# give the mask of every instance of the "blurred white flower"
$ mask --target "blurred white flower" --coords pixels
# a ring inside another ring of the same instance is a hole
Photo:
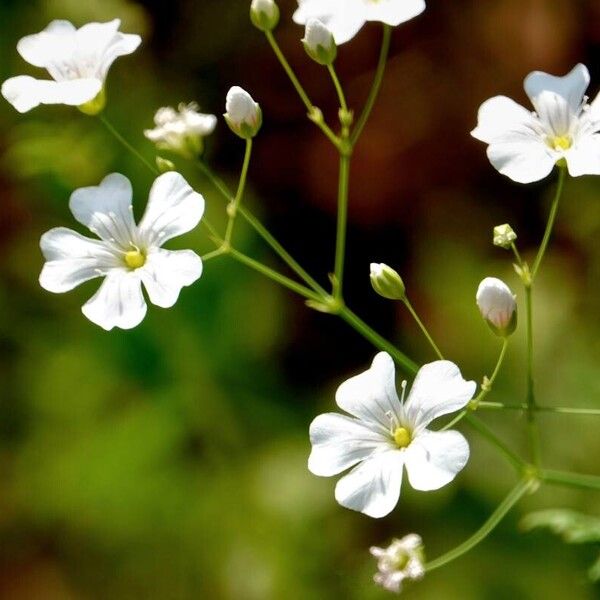
[[[302,41],[306,51],[309,56],[318,63],[322,65],[332,65],[337,55],[337,47],[331,31],[318,19],[311,18],[306,22],[305,35]]]
[[[490,99],[483,103],[479,110],[477,127],[470,133],[476,138],[488,144],[487,156],[492,164],[499,172],[520,183],[528,183],[544,179],[557,163],[566,163],[570,176],[579,176],[589,174],[600,174],[600,94],[590,106],[585,93],[590,81],[588,69],[582,64],[578,64],[563,78],[536,71],[529,74],[524,81],[525,90],[536,111],[531,112],[507,97],[499,96]]]
[[[413,18],[425,10],[425,0],[298,0],[299,6],[293,16],[293,21],[304,26],[311,17],[321,20],[331,31],[337,44],[342,44],[352,39],[367,21],[378,21],[392,26],[396,26]]]
[[[426,428],[434,419],[465,407],[477,389],[474,381],[464,381],[457,366],[450,361],[437,361],[423,366],[418,372],[408,399],[404,402],[405,381],[403,385],[402,400],[398,399],[395,384],[395,366],[389,354],[382,352],[375,356],[370,369],[344,382],[337,390],[336,399],[337,405],[352,416],[330,413],[318,416],[309,427],[312,450],[308,463],[309,470],[315,475],[324,476],[336,475],[354,466],[336,485],[335,498],[341,505],[378,519],[391,512],[399,500],[403,471],[406,467],[408,479],[413,488],[424,491],[435,490],[449,483],[466,464],[469,457],[469,447],[465,438],[457,431],[431,431]]]
[[[378,572],[374,577],[374,581],[388,591],[400,594],[404,580],[417,580],[422,579],[425,573],[423,544],[420,536],[416,534],[410,534],[400,539],[394,539],[387,548],[371,547],[370,552],[378,561]]]
[[[262,112],[258,103],[256,103],[248,92],[238,86],[234,86],[229,91],[226,98],[226,110],[224,117],[231,130],[243,139],[248,139],[254,137],[258,132],[262,124]]]
[[[132,205],[132,189],[130,181],[123,175],[115,173],[106,177],[99,186],[78,189],[71,196],[70,209],[77,220],[98,236],[99,240],[87,238],[72,230],[63,227],[52,229],[42,236],[40,245],[46,262],[40,275],[40,285],[52,293],[64,293],[91,279],[105,277],[104,281],[97,292],[82,308],[84,315],[93,322],[107,330],[117,327],[127,330],[136,326],[144,319],[147,308],[142,292],[142,282],[150,300],[155,305],[166,308],[173,306],[177,300],[182,287],[192,285],[202,274],[202,260],[191,250],[168,251],[161,247],[166,241],[192,230],[200,222],[204,209],[204,198],[192,189],[179,173],[169,172],[158,177],[153,184],[145,213],[138,226],[134,221]]]
[[[181,103],[177,110],[170,107],[160,108],[156,113],[154,119],[156,127],[154,129],[144,130],[144,136],[156,144],[157,148],[170,151],[187,158],[194,158],[200,156],[204,147],[204,138],[213,132],[217,123],[217,119],[215,115],[200,113],[197,103]]]
[[[29,63],[37,67],[46,68],[53,80],[38,80],[28,76],[19,76],[6,80],[2,86],[2,95],[20,112],[24,113],[42,104],[62,104],[78,106],[85,112],[95,114],[101,111],[105,104],[104,86],[109,69],[116,58],[133,53],[142,41],[138,35],[119,33],[120,19],[105,23],[91,23],[77,29],[68,21],[62,20],[53,21],[42,32],[24,37],[18,42],[17,51]]]
[[[481,282],[477,290],[476,299],[477,304],[482,315],[494,333],[504,337],[511,334],[516,329],[517,309],[516,299],[510,289],[502,280],[492,277],[488,277]]]

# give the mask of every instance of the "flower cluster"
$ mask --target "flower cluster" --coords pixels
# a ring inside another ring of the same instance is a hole
[[[423,545],[421,537],[416,534],[410,534],[400,539],[394,539],[387,548],[371,547],[370,552],[377,560],[378,572],[374,577],[374,581],[383,588],[391,592],[397,593],[401,592],[403,583],[408,580],[419,580],[425,575]]]

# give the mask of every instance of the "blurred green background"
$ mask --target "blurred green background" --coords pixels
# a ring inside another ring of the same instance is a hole
[[[85,320],[79,309],[98,285],[96,281],[58,297],[39,288],[39,236],[54,225],[76,226],[66,203],[75,187],[97,184],[107,172],[121,171],[134,181],[136,212],[143,208],[152,178],[94,119],[62,107],[41,107],[21,117],[3,100],[0,107],[0,598],[13,600],[132,599],[216,599],[270,600],[373,599],[389,597],[370,582],[375,567],[367,547],[416,530],[423,536],[429,557],[438,556],[473,533],[514,483],[513,470],[471,430],[472,460],[453,485],[428,495],[404,488],[398,510],[380,522],[341,508],[333,499],[334,479],[315,478],[306,469],[309,423],[318,413],[333,410],[336,385],[367,366],[375,350],[335,318],[309,311],[300,300],[225,258],[208,262],[202,279],[169,312],[153,307],[142,325],[133,331],[107,333]],[[347,297],[351,307],[420,363],[434,359],[405,312],[373,294],[368,281],[369,261],[393,264],[405,278],[410,296],[447,356],[458,363],[467,377],[478,380],[493,367],[500,346],[480,318],[474,303],[475,288],[485,275],[500,276],[518,290],[509,256],[491,245],[491,227],[508,220],[518,232],[521,249],[529,256],[541,237],[554,180],[523,188],[495,173],[485,158],[485,147],[469,137],[480,102],[501,92],[526,103],[520,82],[534,68],[562,75],[580,60],[591,68],[593,96],[600,87],[600,10],[597,0],[429,1],[426,13],[394,31],[391,59],[381,96],[353,161]],[[249,25],[247,0],[193,0],[130,2],[123,0],[2,0],[0,7],[0,77],[32,72],[15,51],[16,40],[62,17],[79,24],[121,17],[124,31],[141,33],[145,42],[137,53],[117,61],[110,74],[107,116],[149,160],[155,153],[142,134],[159,106],[197,100],[205,111],[221,115],[228,87],[242,84],[262,105],[265,118],[250,173],[248,202],[307,268],[324,282],[333,262],[337,157],[316,129],[305,121],[303,108],[260,34]],[[537,394],[544,404],[599,406],[600,312],[600,181],[583,177],[568,182],[555,237],[535,292]],[[467,556],[405,591],[410,599],[588,599],[600,597],[585,575],[599,551],[592,546],[566,546],[548,533],[519,533],[519,516],[532,509],[559,506],[599,515],[597,494],[555,488],[526,499],[485,542]],[[549,466],[597,475],[600,444],[597,419],[543,415],[543,450]],[[371,24],[339,52],[339,71],[353,107],[360,108],[368,90],[378,52],[380,28]],[[290,0],[282,2],[281,44],[317,104],[333,122],[336,98],[325,73],[305,57]],[[222,122],[208,144],[208,161],[234,185],[244,149]],[[524,397],[523,327],[516,333],[506,367],[490,400],[519,401]],[[517,448],[526,451],[524,419],[515,414],[486,414],[482,417]],[[211,221],[224,224],[223,201],[194,169],[181,169],[206,197]],[[276,268],[280,265],[241,222],[235,234],[239,248]],[[180,242],[204,252],[211,248],[200,229]]]

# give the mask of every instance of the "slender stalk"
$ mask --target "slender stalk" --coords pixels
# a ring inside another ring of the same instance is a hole
[[[99,119],[116,139],[130,152],[135,156],[155,175],[159,175],[160,173],[157,168],[153,165],[140,153],[130,144],[110,122],[103,113],[98,115]]]
[[[301,266],[248,208],[243,206],[239,206],[239,213],[257,233],[275,252],[286,264],[289,268],[305,282],[310,287],[316,292],[324,296],[328,294],[322,286]],[[226,185],[204,162],[200,161],[197,164],[202,172],[228,202],[233,202],[233,197]]]
[[[340,103],[340,107],[343,111],[348,112],[348,107],[343,89],[333,64],[327,65],[327,66],[327,67],[334,85]]]
[[[263,264],[255,260],[232,248],[226,251],[230,256],[239,262],[253,269],[277,283],[298,294],[307,299],[319,301],[321,298],[311,290],[300,284],[277,272]]]
[[[519,252],[515,243],[513,241],[511,244],[511,248],[515,256],[518,265],[521,266],[523,265],[523,262]]]
[[[388,25],[383,25],[383,35],[379,58],[373,83],[365,105],[361,114],[357,121],[350,140],[353,147],[358,140],[369,118],[380,90],[390,49],[391,37],[392,28]]]
[[[537,405],[536,404],[534,388],[533,360],[533,318],[532,295],[532,289],[530,284],[525,284],[527,323],[526,331],[527,339],[527,391],[526,395],[528,430],[532,460],[535,465],[539,467],[541,463],[541,453],[539,431],[535,414]]]
[[[526,462],[522,459],[501,440],[494,433],[485,423],[473,415],[469,414],[464,417],[470,425],[493,445],[504,454],[506,458],[510,461],[517,470],[520,471],[526,466]]]
[[[537,413],[545,413],[564,414],[577,415],[600,416],[600,409],[571,407],[562,407],[536,406],[535,409]],[[528,410],[527,404],[506,404],[499,402],[482,401],[478,404],[478,408],[497,410],[517,410],[524,411]]]
[[[543,239],[535,259],[531,272],[531,279],[534,280],[545,254],[551,235],[558,211],[560,199],[563,191],[567,172],[566,167],[559,167],[559,177],[556,192],[552,203],[550,212]]]
[[[414,308],[410,302],[406,296],[403,301],[408,310],[426,338],[436,354],[442,361],[444,358],[442,354],[426,327],[422,321],[419,317]]]
[[[523,479],[514,487],[479,530],[468,539],[457,547],[443,555],[431,561],[425,565],[426,572],[428,572],[443,566],[452,561],[462,556],[484,540],[496,527],[500,522],[508,513],[523,497],[530,490],[531,482],[527,479]]]
[[[206,254],[201,257],[203,262],[206,262],[213,259],[223,255],[227,252],[221,247],[213,251]]]
[[[350,172],[350,155],[341,152],[340,157],[340,166],[338,192],[338,203],[337,224],[336,241],[335,264],[334,273],[335,277],[334,284],[334,297],[340,300],[343,296],[343,284],[347,229],[349,180]]]
[[[418,370],[418,365],[392,344],[371,328],[346,306],[343,306],[338,313],[340,317],[354,328],[358,332],[380,350],[388,352],[392,357],[396,363],[403,367],[409,374],[415,374]]]
[[[235,221],[244,193],[248,172],[252,151],[252,139],[250,138],[246,140],[246,146],[244,160],[238,186],[237,192],[235,197],[228,207],[228,211],[229,219],[227,225],[225,237],[225,243],[230,244],[231,242]]]
[[[600,476],[587,475],[553,470],[542,470],[540,473],[540,478],[545,482],[554,484],[595,490],[600,491]]]

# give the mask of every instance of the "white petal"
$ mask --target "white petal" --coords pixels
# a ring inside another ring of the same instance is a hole
[[[457,365],[447,360],[441,360],[424,365],[418,372],[407,400],[404,407],[405,413],[410,423],[416,428],[425,426],[438,417],[454,412],[466,406],[476,390],[476,382],[464,380]]]
[[[148,204],[144,215],[139,225],[140,233],[148,244],[161,244],[172,238],[190,231],[198,225],[203,214],[205,204],[203,196],[194,191],[181,174],[174,172],[169,172],[157,177],[151,189]]]
[[[146,264],[138,271],[146,289],[151,302],[155,305],[165,308],[171,307],[176,303],[181,289],[194,283],[202,275],[202,262],[200,257],[194,252],[190,250],[169,251],[161,248],[157,248],[147,256]]]
[[[17,50],[24,60],[33,65],[39,67],[46,67],[49,63],[62,61],[71,57],[75,48],[75,35],[76,29],[69,21],[57,20],[50,23],[45,30],[37,34],[28,35],[20,40],[17,45]]]
[[[71,106],[78,106],[95,98],[100,91],[103,83],[97,79],[79,79],[64,81],[38,80],[28,76],[18,76],[9,79],[2,84],[2,96],[21,113],[27,112],[41,104],[63,104]]]
[[[124,34],[118,31],[120,20],[116,19],[110,22],[86,24],[77,31],[76,38],[77,45],[75,58],[78,63],[92,65],[98,77],[104,80],[112,63],[119,57],[133,53],[137,49],[141,42],[140,36],[132,34]]]
[[[596,127],[600,127],[600,93],[598,93],[596,97],[590,106],[590,116],[593,122],[595,123]]]
[[[391,450],[375,454],[357,466],[338,482],[335,489],[335,499],[344,507],[361,512],[374,518],[384,517],[392,511],[398,502],[400,494],[404,457],[403,452],[396,450]]]
[[[488,147],[487,154],[490,161],[497,170],[511,179],[519,183],[531,183],[543,179],[549,175],[560,156],[546,145],[541,137],[529,129],[523,128],[519,130],[515,130],[497,138]]]
[[[65,228],[55,228],[44,234],[41,239],[40,246],[46,261],[40,276],[40,285],[48,291],[55,293],[61,293],[69,291],[84,282],[105,274],[106,271],[118,266],[117,259],[106,247],[102,242],[87,238],[72,230]]]
[[[397,396],[395,382],[395,365],[389,354],[382,352],[375,356],[370,369],[349,379],[340,385],[336,393],[336,401],[339,407],[352,415],[385,431],[389,431],[391,424],[390,415],[394,415],[399,423],[400,404]]]
[[[322,21],[331,31],[337,44],[342,44],[352,39],[366,22],[366,8],[363,0],[304,0],[300,5],[293,18],[296,23],[305,25],[309,18],[316,18]]]
[[[374,3],[367,3],[366,20],[372,21],[382,22],[392,26],[396,26],[409,20],[415,17],[424,11],[426,7],[424,0],[384,0]]]
[[[484,102],[481,106],[478,113],[478,126],[470,133],[473,137],[489,144],[499,137],[510,131],[533,123],[534,119],[532,113],[506,96],[496,96]]]
[[[132,187],[130,182],[124,175],[113,173],[104,178],[100,185],[82,188],[75,191],[70,197],[70,208],[76,219],[105,241],[116,241],[121,247],[127,247],[136,242],[137,235],[132,210]]]
[[[534,105],[535,100],[542,92],[547,91],[556,93],[566,100],[570,108],[573,113],[578,113],[582,103],[584,94],[589,84],[590,80],[588,69],[582,64],[578,64],[566,75],[562,77],[553,76],[543,72],[537,71],[530,73],[526,78],[524,84],[525,90]]]
[[[336,475],[370,456],[375,449],[390,447],[389,443],[381,433],[374,431],[359,421],[350,417],[335,413],[328,413],[320,415],[314,419],[310,426],[310,438],[312,446],[312,450],[308,460],[308,468],[314,474],[320,476],[329,476]]]
[[[405,464],[410,485],[417,490],[426,491],[439,489],[453,480],[458,472],[462,470],[466,464],[470,454],[468,442],[463,435],[456,431],[444,431],[440,432],[424,431],[414,439],[405,452]]]
[[[565,157],[567,162],[569,174],[574,177],[585,175],[600,175],[600,134],[597,133],[592,135],[588,135],[578,140],[574,146],[566,152]]]
[[[82,308],[83,314],[91,321],[108,331],[116,327],[124,329],[130,329],[138,325],[144,318],[147,308],[142,292],[140,279],[136,271],[114,270],[108,274],[97,292]]]
[[[559,137],[571,134],[573,125],[578,121],[578,112],[573,112],[567,100],[555,92],[545,91],[539,94],[535,100],[535,107],[540,121],[544,129],[546,135]]]

